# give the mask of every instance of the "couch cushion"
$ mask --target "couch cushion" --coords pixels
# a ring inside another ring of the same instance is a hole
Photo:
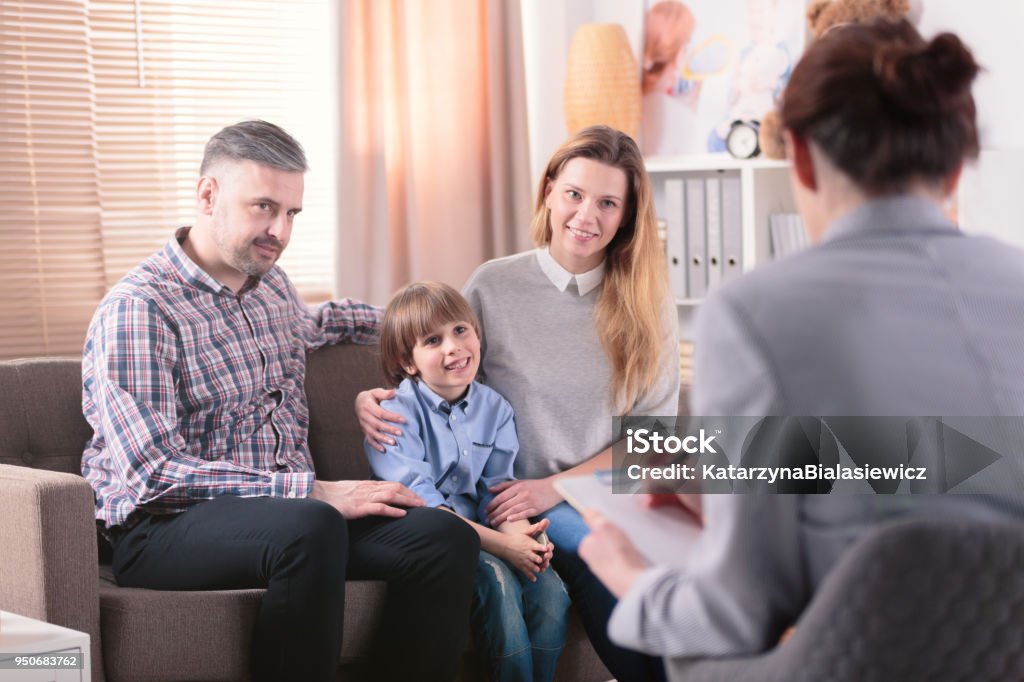
[[[0,362],[0,439],[0,463],[38,468],[69,473],[80,473],[80,462],[85,443],[93,433],[81,412],[81,358],[34,358],[22,360]]]
[[[263,591],[259,589],[224,591],[179,592],[117,587],[108,566],[102,566],[100,582],[100,600],[103,647],[108,679],[112,682],[171,682],[184,679],[202,679],[210,682],[248,679],[250,639]],[[386,583],[379,581],[349,581],[346,585],[346,603],[341,663],[348,663],[369,655],[372,633],[377,631],[386,591]]]
[[[310,424],[309,443],[318,478],[325,480],[359,480],[368,478],[369,470],[362,447],[363,436],[354,412],[355,396],[364,389],[383,386],[383,375],[378,366],[377,346],[340,345],[321,348],[307,355],[306,392],[310,409]]]

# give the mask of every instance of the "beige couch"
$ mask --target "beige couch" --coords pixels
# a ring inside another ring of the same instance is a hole
[[[81,413],[80,361],[76,359],[35,359],[0,363],[0,544],[4,555],[0,563],[0,608],[89,633],[92,641],[93,681],[135,682],[189,680],[242,680],[248,678],[249,638],[262,591],[168,592],[123,588],[114,584],[109,567],[99,562],[93,512],[93,491],[80,475],[80,454],[91,432]],[[356,392],[380,383],[376,360],[368,347],[341,346],[321,349],[308,356],[307,389],[311,415],[310,445],[319,477],[330,480],[366,478],[368,472],[352,407]],[[347,584],[345,630],[338,679],[365,679],[374,664],[366,652],[380,615],[386,585],[380,582],[352,581]],[[598,681],[611,678],[593,651],[578,620],[573,615],[558,672],[558,680]],[[467,649],[459,676],[465,679],[481,678],[478,659]]]

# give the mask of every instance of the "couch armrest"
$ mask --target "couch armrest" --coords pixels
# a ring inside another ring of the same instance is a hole
[[[4,559],[0,563],[0,609],[89,633],[91,640],[94,675],[102,658],[100,651],[99,578],[93,491],[87,482],[78,475],[0,464],[0,547],[4,548]]]

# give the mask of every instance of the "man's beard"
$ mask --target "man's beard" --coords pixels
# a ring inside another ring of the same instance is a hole
[[[231,251],[232,266],[251,277],[262,277],[274,266],[284,248],[280,241],[273,237],[261,237],[252,240],[246,245]],[[257,246],[270,247],[276,249],[278,255],[273,260],[259,259],[253,255],[253,248]]]
[[[262,278],[268,272],[277,261],[285,246],[274,236],[265,236],[252,239],[242,246],[231,246],[226,242],[225,237],[227,231],[221,219],[215,219],[213,234],[215,242],[220,249],[228,254],[227,262],[232,267],[250,277]],[[277,252],[277,257],[269,260],[255,256],[253,250],[257,246],[273,247]]]

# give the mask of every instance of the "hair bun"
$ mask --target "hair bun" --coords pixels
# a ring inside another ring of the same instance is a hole
[[[951,33],[942,33],[924,45],[892,44],[879,48],[875,55],[874,70],[888,99],[906,115],[926,116],[942,112],[954,102],[969,94],[971,84],[980,70],[970,51],[957,36]]]
[[[942,33],[934,38],[927,46],[926,55],[933,65],[933,69],[939,82],[943,85],[943,89],[950,94],[957,95],[970,88],[980,69],[971,52],[955,34],[949,33]]]

